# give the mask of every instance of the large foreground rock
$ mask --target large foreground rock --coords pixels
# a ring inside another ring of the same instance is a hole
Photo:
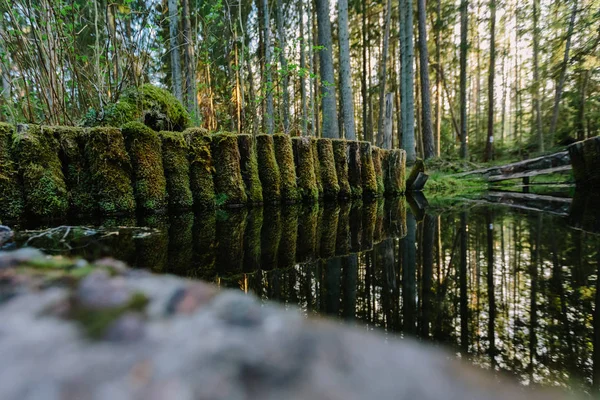
[[[4,400],[45,399],[387,399],[491,399],[550,398],[547,393],[538,396],[527,389],[500,382],[496,377],[456,361],[452,355],[410,340],[399,340],[378,334],[306,317],[296,310],[288,310],[273,304],[261,304],[255,297],[232,291],[218,291],[208,284],[128,269],[119,262],[103,260],[90,267],[85,262],[56,259],[49,261],[35,250],[0,254],[0,398]],[[99,327],[97,321],[110,314],[105,327]],[[145,296],[147,302],[131,302]]]

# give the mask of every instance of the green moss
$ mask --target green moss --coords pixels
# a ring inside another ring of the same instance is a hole
[[[84,152],[89,167],[94,188],[93,192],[102,213],[129,213],[135,211],[135,200],[130,176],[131,172],[130,158],[125,148],[123,137],[120,130],[115,128],[93,128],[86,134]]]
[[[280,240],[282,235],[281,208],[277,206],[267,206],[264,211],[265,213],[261,234],[261,269],[267,271],[277,268],[278,264],[278,253]]]
[[[53,217],[66,215],[69,205],[67,190],[62,169],[62,164],[59,158],[59,144],[51,131],[35,125],[18,125],[15,146],[16,154],[23,185],[26,207],[29,212],[38,217]]]
[[[194,206],[201,209],[210,209],[215,207],[216,203],[214,182],[213,181],[213,173],[214,169],[212,159],[210,144],[210,139],[205,129],[188,129],[183,133],[189,148],[190,172],[190,188],[193,194]]]
[[[319,194],[319,198],[323,197],[323,184],[322,182],[320,162],[318,148],[318,139],[312,136],[311,141],[314,164],[314,168],[317,188]]]
[[[240,162],[240,154],[238,148],[236,135],[227,133],[211,134],[211,153],[215,161],[213,178],[214,182],[217,205],[222,205],[226,206],[246,204],[247,198],[242,177]]]
[[[406,181],[406,151],[399,149],[388,150],[385,156],[383,165],[384,169],[385,187],[386,194],[397,195],[405,192]]]
[[[161,144],[161,140],[157,133],[146,126],[138,122],[131,122],[124,125],[122,129],[125,142],[130,158],[133,170],[134,192],[137,202],[138,207],[145,211],[154,211],[164,209],[167,204],[167,196],[166,181],[164,173]]]
[[[244,238],[247,217],[248,211],[244,208],[239,209],[228,210],[223,219],[218,221],[217,226],[217,245],[216,258],[217,272],[219,276],[229,276],[238,274],[242,272],[243,262]]]
[[[292,144],[294,155],[294,160],[296,168],[297,184],[299,195],[303,201],[310,203],[318,201],[319,193],[316,181],[314,163],[314,159],[312,151],[312,143],[310,137],[292,137]]]
[[[298,235],[296,251],[296,261],[299,263],[307,262],[316,258],[316,252],[318,227],[319,207],[318,203],[316,204],[309,204],[303,206],[298,219]]]
[[[190,165],[188,157],[189,152],[189,148],[182,133],[176,132],[161,131],[159,135],[161,139],[162,147],[162,155],[169,207],[172,209],[190,209],[193,205],[193,197],[190,186]]]
[[[297,186],[296,171],[291,139],[289,135],[280,134],[273,135],[275,153],[276,159],[280,173],[281,185],[281,198],[283,202],[292,203],[299,201],[300,197]]]
[[[14,139],[14,126],[0,122],[0,220],[6,219],[15,219],[22,215],[24,208],[23,194],[21,189],[19,177],[13,154],[12,143]]]
[[[258,166],[258,161],[256,151],[256,147],[254,139],[251,135],[241,134],[237,136],[240,155],[241,172],[244,183],[245,189],[249,203],[254,204],[259,204],[263,202],[262,186],[260,180]]]
[[[381,241],[385,238],[384,219],[385,214],[384,213],[384,198],[378,198],[376,204],[377,204],[376,213],[376,218],[373,239],[375,243],[379,243]]]
[[[360,142],[354,141],[347,142],[348,150],[348,180],[351,192],[352,198],[361,198],[363,193],[362,182],[361,159],[360,146]]]
[[[179,101],[167,90],[149,84],[145,84],[137,88],[130,88],[125,91],[117,102],[106,106],[101,114],[92,108],[86,116],[83,122],[85,126],[114,126],[119,127],[128,122],[137,121],[141,122],[155,131],[182,131],[189,125],[190,119],[188,113]]]
[[[243,271],[249,273],[260,270],[261,266],[261,230],[263,226],[263,207],[255,207],[250,209],[246,226],[244,237],[244,260]]]
[[[415,163],[412,167],[411,171],[407,179],[406,180],[406,191],[411,191],[413,185],[417,178],[420,173],[424,173],[425,171],[425,167],[424,163],[422,159],[417,159]]]
[[[337,199],[340,189],[337,177],[335,161],[333,152],[332,139],[322,139],[317,140],[318,155],[320,162],[320,167],[321,179],[323,190],[323,197],[327,199]]]
[[[296,259],[296,254],[298,234],[298,222],[300,209],[300,205],[291,205],[285,207],[282,209],[281,218],[282,225],[280,242],[279,243],[278,268],[284,269],[293,267]]]
[[[340,210],[338,220],[337,232],[336,241],[336,255],[340,256],[349,254],[350,250],[350,220],[351,202],[344,202],[340,204]]]
[[[349,180],[348,157],[349,159],[347,141],[343,140],[332,140],[336,172],[337,177],[340,190],[339,191],[339,197],[342,199],[348,199],[352,196]]]
[[[320,233],[319,244],[319,257],[323,259],[327,259],[335,256],[337,231],[340,207],[335,203],[328,203],[320,210],[319,221],[319,229]]]
[[[383,150],[373,145],[372,150],[372,156],[374,169],[375,173],[377,188],[377,196],[381,196],[385,193],[384,181],[384,177],[382,165],[384,154]]]
[[[361,168],[361,175],[363,191],[363,195],[369,197],[377,197],[377,180],[374,167],[372,153],[372,148],[371,143],[363,141],[364,142],[360,142]]]
[[[281,180],[279,168],[276,159],[274,151],[274,141],[272,135],[261,134],[256,136],[258,162],[259,168],[259,175],[263,191],[263,198],[265,202],[272,203],[280,201],[281,197]]]

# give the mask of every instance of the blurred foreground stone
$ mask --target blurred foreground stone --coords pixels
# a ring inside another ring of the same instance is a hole
[[[274,304],[262,304],[252,296],[233,291],[219,291],[211,285],[127,268],[120,262],[106,259],[93,264],[72,260],[46,258],[38,252],[21,250],[0,255],[0,334],[0,398],[4,400],[51,399],[169,399],[432,399],[536,399],[563,398],[555,393],[540,393],[503,381],[492,374],[461,363],[451,354],[408,339],[400,340],[322,320],[307,318],[298,311],[285,309]]]

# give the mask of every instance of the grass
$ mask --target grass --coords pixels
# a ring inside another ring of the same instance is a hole
[[[475,176],[457,177],[446,172],[438,171],[428,171],[429,178],[423,192],[427,195],[446,197],[455,197],[462,196],[467,197],[479,194],[488,190],[488,184],[485,180]]]

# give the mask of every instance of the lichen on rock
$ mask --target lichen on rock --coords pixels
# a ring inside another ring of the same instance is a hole
[[[212,158],[215,160],[213,177],[215,190],[215,198],[218,206],[244,205],[247,201],[247,198],[241,173],[240,158],[240,154],[238,149],[237,138],[235,134],[225,133],[212,134],[210,137]]]
[[[349,164],[348,159],[349,157],[347,141],[342,139],[332,140],[336,172],[339,186],[339,198],[344,199],[348,199],[352,196],[349,180],[349,170],[348,166]]]
[[[210,144],[210,138],[206,130],[197,128],[192,128],[184,131],[184,137],[189,148],[190,174],[190,188],[193,195],[194,207],[202,209],[209,209],[214,208],[216,203],[215,196],[215,191],[213,179],[213,165]]]
[[[161,139],[163,165],[166,182],[168,201],[169,207],[173,209],[190,209],[193,205],[193,197],[190,186],[190,165],[188,157],[189,152],[189,148],[185,140],[184,135],[180,132],[161,131],[159,135]]]
[[[256,145],[253,136],[245,134],[241,134],[237,136],[240,155],[241,172],[244,183],[245,189],[249,203],[254,204],[259,204],[263,202],[262,186],[260,181],[256,148]]]
[[[36,125],[18,125],[15,143],[16,158],[23,185],[26,209],[32,214],[39,217],[55,217],[65,215],[69,207],[69,201],[61,162],[59,158],[59,144],[52,131]]]
[[[320,161],[320,167],[321,179],[323,190],[323,197],[326,199],[337,199],[340,189],[337,176],[334,156],[333,151],[332,140],[322,138],[317,140],[318,157]]]
[[[362,141],[360,144],[361,168],[361,175],[363,191],[363,195],[369,197],[377,197],[377,180],[374,167],[372,153],[372,147],[370,142]]]
[[[260,179],[263,190],[263,196],[264,202],[273,203],[279,202],[281,198],[281,182],[280,171],[276,159],[274,149],[274,141],[272,135],[261,134],[256,136],[258,162]]]
[[[17,167],[15,162],[12,144],[14,139],[15,127],[5,123],[0,122],[0,220],[5,219],[15,219],[21,216],[24,210],[24,201]]]
[[[129,213],[135,211],[135,201],[131,179],[131,165],[129,156],[126,150],[124,141],[121,131],[116,128],[99,127],[91,129],[85,136],[85,143],[84,152],[90,169],[91,177],[94,188],[94,195],[98,203],[100,212],[108,214],[115,213]]]
[[[276,159],[280,173],[281,185],[281,201],[287,203],[296,203],[300,198],[297,186],[296,171],[293,152],[292,143],[289,135],[283,134],[275,134],[273,136],[275,153]]]
[[[363,193],[362,182],[361,157],[360,146],[360,142],[354,141],[350,141],[347,143],[348,149],[348,180],[351,192],[352,198],[361,198]]]
[[[167,204],[167,200],[166,181],[164,173],[161,143],[161,140],[157,133],[140,122],[131,122],[124,125],[122,129],[124,140],[132,163],[134,187],[134,192],[137,202],[138,207],[145,211],[155,211],[164,209]]]
[[[310,203],[318,201],[319,193],[317,186],[312,148],[312,140],[308,137],[292,137],[292,143],[294,155],[294,160],[296,168],[297,184],[299,195],[303,201]]]

